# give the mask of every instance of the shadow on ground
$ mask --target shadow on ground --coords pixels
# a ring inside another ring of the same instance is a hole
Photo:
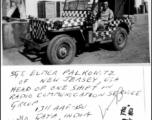
[[[77,52],[75,56],[76,57],[77,57],[85,52],[89,52],[89,53],[101,50],[112,51],[114,51],[110,43],[108,44],[92,44],[87,47],[85,47],[81,48],[77,47]],[[29,52],[27,53],[24,51],[25,47],[22,51],[18,51],[19,53],[23,55],[32,62],[36,62],[39,61],[44,65],[50,65],[51,63],[49,61],[45,52],[36,54],[37,53]]]
[[[36,62],[40,61],[43,65],[50,65],[50,62],[49,62],[45,53],[41,54],[35,54],[37,55],[29,53],[27,54],[22,51],[17,51],[24,56],[32,62]]]
[[[114,51],[114,50],[111,44],[110,43],[104,44],[100,44],[96,43],[98,44],[92,44],[87,48],[85,48],[87,49],[83,51],[86,52],[94,52],[100,50]]]

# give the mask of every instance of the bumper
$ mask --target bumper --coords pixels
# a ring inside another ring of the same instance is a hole
[[[36,43],[30,40],[28,40],[22,37],[20,37],[20,40],[25,44],[32,47],[33,48],[37,50],[40,50],[45,47],[49,44],[49,42],[45,42],[41,44]]]

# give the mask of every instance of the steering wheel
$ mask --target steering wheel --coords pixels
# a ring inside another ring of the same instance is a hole
[[[93,21],[94,21],[98,18],[96,18],[99,12],[98,11],[98,3],[96,3],[94,9],[93,7],[93,11],[91,13],[92,18],[93,16]]]
[[[98,3],[96,3],[94,8],[93,9],[93,11],[90,11],[88,18],[90,20],[93,22],[93,25],[95,21],[96,21],[98,13]],[[85,9],[87,10],[91,10],[92,8],[92,7],[89,6]],[[92,20],[93,20],[94,21],[92,21]]]
[[[91,7],[87,7],[86,10],[91,10],[93,8]]]
[[[94,16],[96,16],[98,13],[98,4],[96,4],[93,11]]]

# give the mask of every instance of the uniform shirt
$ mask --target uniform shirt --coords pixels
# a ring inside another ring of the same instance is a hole
[[[102,21],[107,22],[111,20],[113,20],[114,16],[113,11],[112,10],[108,8],[106,11],[101,11],[100,18]]]

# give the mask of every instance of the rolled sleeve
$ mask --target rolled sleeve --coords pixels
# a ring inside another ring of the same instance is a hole
[[[113,20],[114,19],[114,15],[112,10],[110,10],[109,15],[109,22]]]

